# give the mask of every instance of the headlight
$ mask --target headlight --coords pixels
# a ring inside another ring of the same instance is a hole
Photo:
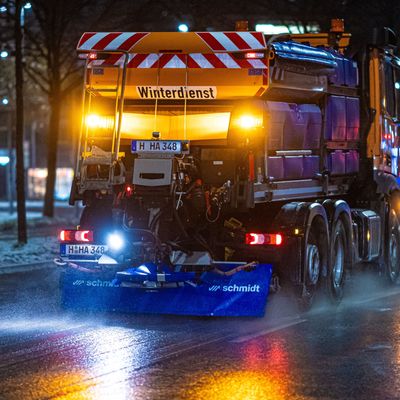
[[[109,250],[114,251],[118,251],[122,249],[125,245],[125,240],[123,236],[119,233],[112,233],[108,235],[106,240]]]

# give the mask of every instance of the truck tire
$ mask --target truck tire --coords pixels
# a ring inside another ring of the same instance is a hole
[[[387,234],[387,240],[385,240],[386,245],[385,248],[385,277],[389,284],[396,284],[398,280],[400,272],[400,231],[399,233],[400,226],[398,218],[394,209],[390,208],[388,215]]]
[[[323,275],[326,274],[328,255],[328,239],[326,233],[327,231],[324,219],[317,215],[312,221],[309,229],[304,238],[303,257],[303,265],[304,283],[301,289],[300,297],[298,299],[298,304],[300,311],[304,312],[310,309],[315,299]]]
[[[350,258],[348,242],[349,239],[343,219],[339,217],[334,223],[332,228],[329,248],[330,260],[330,265],[327,280],[327,290],[332,303],[337,304],[343,299],[344,287],[346,279],[346,263]]]

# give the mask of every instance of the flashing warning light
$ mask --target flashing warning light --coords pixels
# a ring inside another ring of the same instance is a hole
[[[88,243],[93,242],[93,231],[89,230],[62,230],[59,234],[59,241],[62,242],[71,242]]]
[[[344,28],[344,20],[342,19],[332,19],[331,22],[331,26],[330,31],[334,33],[343,33],[345,29]]]
[[[249,29],[249,24],[247,20],[239,20],[235,22],[235,31],[248,31]]]
[[[278,246],[282,244],[283,242],[283,236],[280,234],[255,233],[246,233],[245,239],[245,243],[252,246],[255,245],[273,245]]]
[[[244,115],[240,117],[239,116],[238,122],[240,127],[244,129],[251,129],[259,127],[261,127],[262,123],[261,119],[254,116],[248,115]]]
[[[88,59],[91,60],[96,60],[97,58],[97,54],[98,53],[92,52],[88,54]]]
[[[265,57],[264,53],[262,52],[248,52],[244,55],[246,59],[261,59]]]
[[[384,139],[386,140],[390,140],[388,141],[392,140],[392,135],[390,134],[384,134]]]

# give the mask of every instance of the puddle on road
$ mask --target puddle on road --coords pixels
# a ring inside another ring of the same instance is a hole
[[[376,344],[370,345],[364,350],[367,351],[374,351],[391,350],[392,348],[392,346],[388,344],[379,344],[380,343]]]

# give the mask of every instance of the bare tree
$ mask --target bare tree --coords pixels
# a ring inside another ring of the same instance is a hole
[[[78,62],[75,51],[79,38],[84,31],[115,30],[126,30],[126,27],[120,28],[126,15],[125,10],[127,3],[120,0],[32,0],[32,7],[36,23],[26,27],[27,42],[27,62],[25,66],[27,74],[47,95],[50,109],[47,139],[47,162],[48,172],[43,214],[49,217],[54,217],[54,196],[57,160],[57,148],[59,136],[59,124],[62,104],[65,99],[82,81],[82,67]],[[137,9],[146,9],[145,4],[152,3],[148,0],[139,0],[134,3]]]
[[[32,0],[32,8],[35,19],[32,24],[27,25],[25,29],[27,39],[26,60],[25,69],[27,74],[43,91],[48,96],[49,110],[49,118],[47,138],[47,165],[48,173],[43,214],[49,217],[54,217],[54,196],[57,160],[57,150],[59,134],[59,125],[62,103],[64,98],[78,83],[76,59],[73,53],[79,36],[76,26],[84,16],[85,9],[94,4],[92,0]]]
[[[9,81],[15,80],[15,84],[6,83],[4,79],[1,79],[2,85],[1,89],[7,92],[11,89],[14,89],[15,101],[15,135],[16,157],[16,176],[17,208],[18,218],[17,222],[18,228],[18,244],[27,244],[26,206],[25,208],[25,179],[24,156],[23,146],[24,140],[24,103],[23,52],[22,48],[23,42],[23,32],[21,22],[21,17],[23,8],[23,4],[21,0],[10,1],[10,0],[2,4],[0,37],[2,43],[6,43],[10,49],[12,43],[14,47],[15,62],[13,74],[9,68],[2,68],[2,72],[6,74]]]
[[[26,206],[25,208],[25,179],[24,156],[23,148],[24,136],[24,112],[23,89],[23,55],[22,51],[23,35],[21,24],[21,14],[23,5],[21,0],[15,0],[14,25],[15,51],[15,72],[16,104],[16,177],[17,199],[18,223],[18,243],[23,244],[27,244]]]

